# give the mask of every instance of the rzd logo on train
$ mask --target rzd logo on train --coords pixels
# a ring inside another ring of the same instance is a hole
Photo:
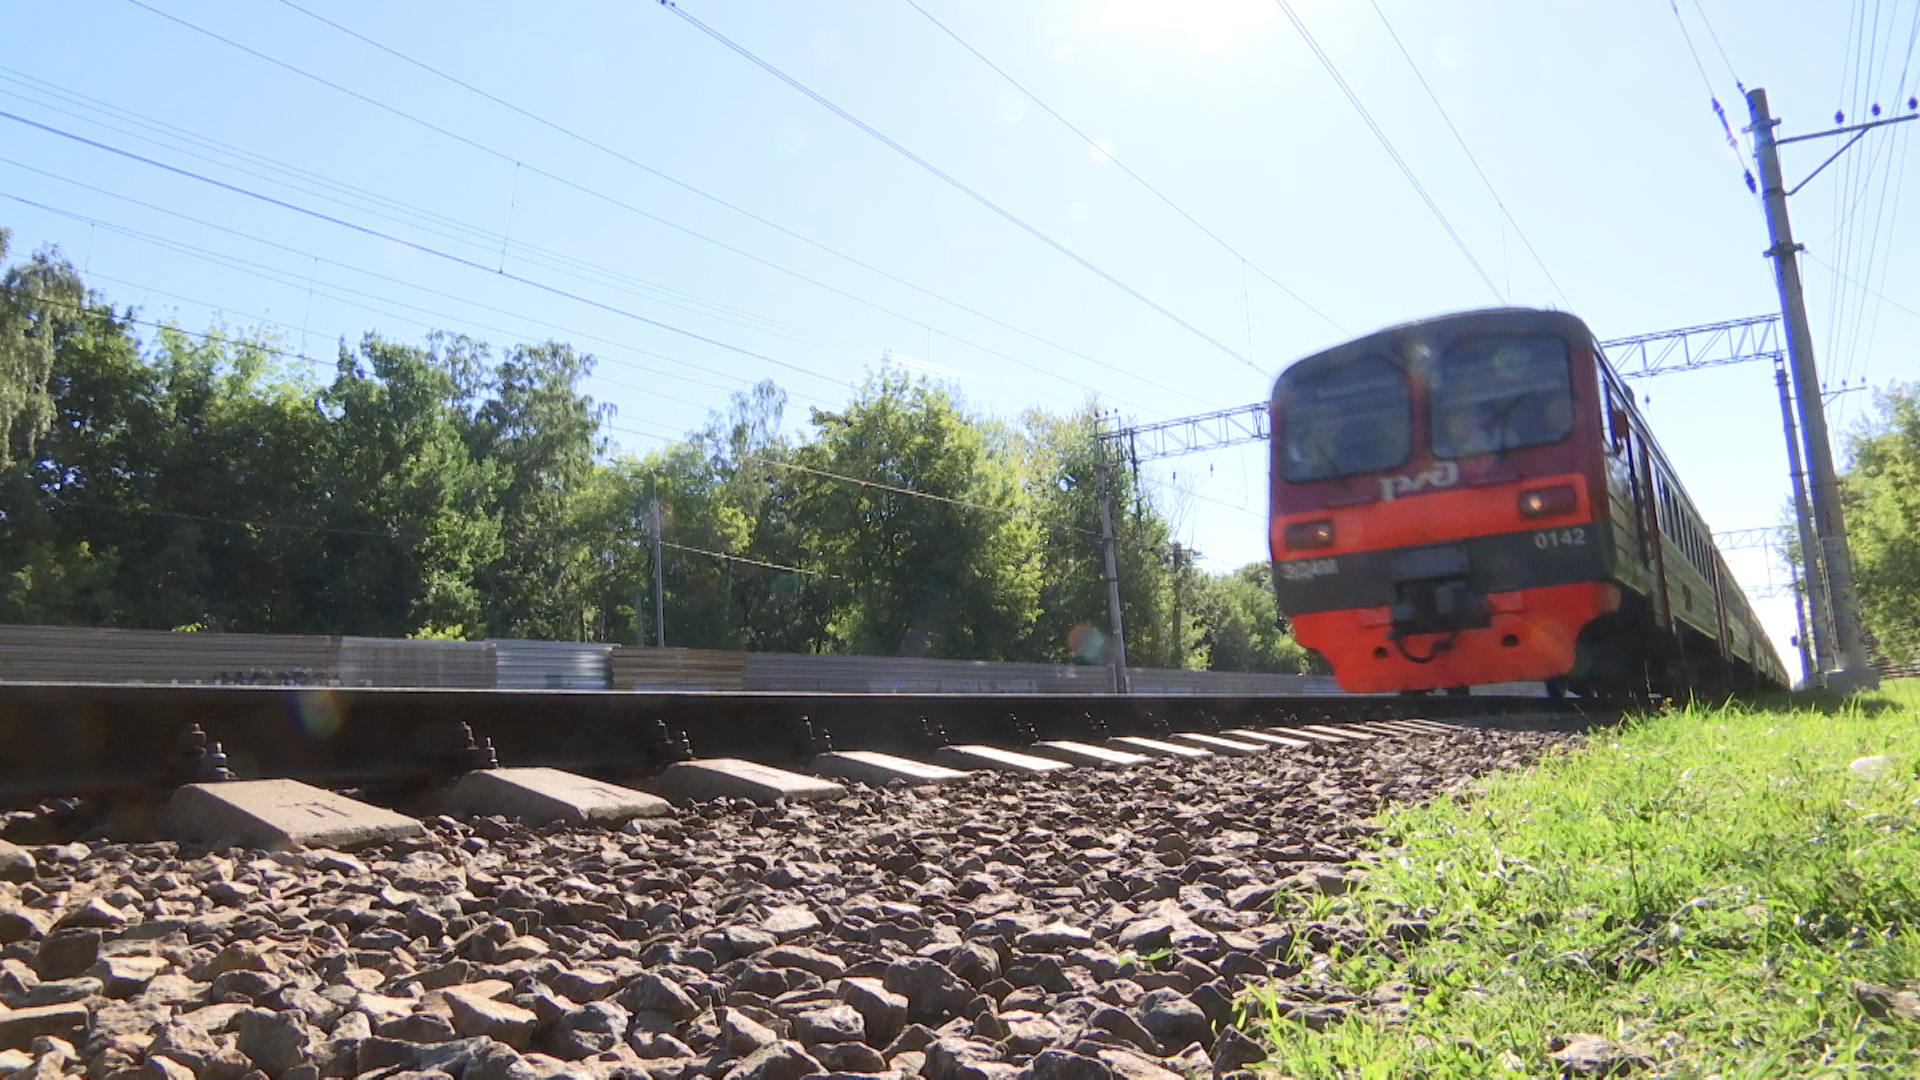
[[[1457,463],[1446,461],[1437,464],[1432,468],[1416,474],[1381,477],[1382,498],[1389,501],[1428,488],[1440,488],[1455,485],[1459,479],[1459,469]]]

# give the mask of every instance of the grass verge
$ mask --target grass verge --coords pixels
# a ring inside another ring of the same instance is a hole
[[[1777,708],[1743,705],[1670,711],[1597,734],[1585,750],[1554,756],[1521,773],[1489,777],[1468,797],[1395,810],[1383,822],[1388,845],[1363,886],[1335,903],[1332,918],[1366,930],[1367,948],[1316,958],[1302,978],[1368,995],[1399,994],[1410,1008],[1401,1019],[1358,1010],[1320,1032],[1288,1019],[1275,991],[1248,1002],[1276,1049],[1267,1066],[1295,1076],[1405,1077],[1555,1075],[1554,1038],[1589,1033],[1638,1049],[1657,1075],[1742,1077],[1846,1074],[1920,1076],[1920,1022],[1874,1018],[1853,988],[1856,980],[1911,989],[1920,975],[1920,682],[1907,681],[1865,698],[1825,707],[1783,700]],[[1417,944],[1394,944],[1390,924],[1406,939],[1409,919],[1432,935]]]

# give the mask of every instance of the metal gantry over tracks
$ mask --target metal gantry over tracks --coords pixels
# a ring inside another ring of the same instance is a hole
[[[1778,362],[1786,355],[1779,314],[1768,314],[1601,341],[1600,346],[1622,377],[1632,379],[1760,361]],[[1098,435],[1111,460],[1133,464],[1271,439],[1269,403],[1257,402],[1207,413],[1144,424],[1122,425],[1113,417]]]

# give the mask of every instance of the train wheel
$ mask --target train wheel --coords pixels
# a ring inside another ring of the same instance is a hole
[[[1563,678],[1551,678],[1544,681],[1545,695],[1550,699],[1563,699],[1567,694],[1567,681]]]
[[[1455,696],[1464,697],[1470,694],[1470,687],[1466,686],[1452,686],[1445,689],[1446,696]]]

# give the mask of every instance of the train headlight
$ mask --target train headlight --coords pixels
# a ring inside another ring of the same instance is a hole
[[[1522,517],[1533,518],[1558,515],[1571,512],[1577,507],[1577,496],[1573,485],[1562,485],[1524,491],[1518,496],[1518,512]]]
[[[1313,521],[1291,523],[1284,528],[1284,543],[1288,550],[1309,550],[1333,546],[1335,538],[1334,526],[1332,520],[1317,520]]]

